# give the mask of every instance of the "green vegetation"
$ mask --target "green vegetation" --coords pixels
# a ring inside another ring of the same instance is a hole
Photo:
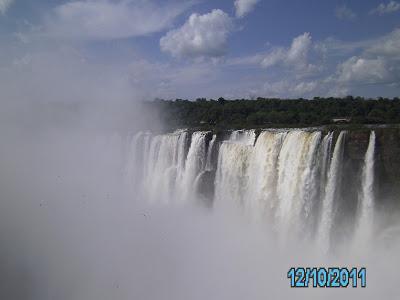
[[[258,98],[254,100],[226,100],[222,98],[215,100],[207,100],[203,98],[192,101],[178,99],[174,101],[158,100],[146,103],[153,109],[159,111],[163,121],[167,127],[172,128],[186,127],[223,129],[273,127],[301,127],[327,125],[341,123],[347,123],[351,125],[368,124],[400,124],[400,98],[387,99],[381,98],[375,100],[349,96],[344,98],[316,98],[312,100],[300,99],[274,99]]]

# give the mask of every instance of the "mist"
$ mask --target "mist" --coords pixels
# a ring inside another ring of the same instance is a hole
[[[183,203],[166,203],[161,193],[156,193],[158,201],[149,202],[146,197],[131,188],[124,178],[127,136],[131,135],[139,125],[127,126],[133,119],[126,117],[126,110],[109,112],[98,103],[87,105],[86,110],[75,112],[58,110],[55,121],[40,109],[25,110],[23,106],[11,105],[10,115],[19,119],[9,118],[2,128],[2,143],[0,160],[2,201],[0,209],[1,261],[0,295],[6,299],[254,299],[298,297],[302,299],[325,297],[329,299],[340,297],[359,299],[375,299],[381,297],[397,299],[396,274],[399,261],[397,237],[386,235],[386,240],[377,238],[365,248],[350,248],[350,241],[339,251],[327,255],[301,237],[288,236],[284,241],[279,242],[266,223],[253,221],[234,207],[206,208],[193,199],[188,199]],[[364,289],[331,289],[305,290],[291,289],[286,274],[291,266],[366,266],[368,271],[368,287]],[[132,116],[145,114],[138,105],[132,103]]]

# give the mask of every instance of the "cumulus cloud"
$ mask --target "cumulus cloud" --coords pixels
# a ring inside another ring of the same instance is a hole
[[[259,1],[260,0],[235,0],[234,4],[236,11],[236,17],[241,18],[251,12]]]
[[[120,0],[116,1],[106,0],[94,1],[96,0],[82,0],[80,1],[68,2],[55,8],[53,14],[48,18],[47,26],[48,34],[59,37],[97,39],[115,39],[147,35],[153,33],[163,30],[171,25],[174,19],[190,7],[194,2],[188,1],[185,3],[178,3],[167,2],[163,4],[156,4],[151,1],[135,0]]]
[[[400,60],[400,28],[393,31],[389,34],[381,38],[374,43],[370,43],[372,44],[366,49],[367,54],[386,57],[391,59]]]
[[[339,65],[338,70],[338,78],[339,82],[354,83],[358,83],[371,84],[388,80],[390,76],[387,65],[385,59],[381,58],[381,57],[369,59],[354,56],[349,59],[343,63]]]
[[[400,29],[396,29],[385,35],[374,38],[356,41],[341,41],[333,39],[327,39],[316,44],[317,48],[322,52],[327,65],[326,68],[331,74],[327,74],[325,81],[335,89],[339,88],[351,94],[356,89],[363,91],[370,87],[372,93],[372,85],[381,90],[379,93],[386,92],[391,89],[393,90],[400,86]],[[329,70],[331,65],[334,70]]]
[[[400,29],[397,29],[385,36],[366,46],[361,54],[350,58],[338,66],[337,75],[338,73],[338,81],[341,82],[363,84],[377,84],[381,83],[396,84],[400,84]]]
[[[276,48],[271,52],[269,53],[262,59],[261,64],[264,68],[268,68],[273,66],[279,63],[284,61],[287,55],[287,52],[282,48]]]
[[[6,12],[14,1],[15,0],[0,0],[0,12],[1,14],[5,14]]]
[[[293,39],[290,47],[273,47],[268,53],[259,53],[251,56],[232,58],[227,61],[228,65],[238,66],[243,65],[259,65],[266,69],[279,65],[282,66],[300,71],[310,70],[316,67],[309,63],[310,52],[316,48],[313,44],[312,38],[310,33],[307,32]]]
[[[388,34],[377,38],[357,41],[346,42],[330,39],[320,42],[313,42],[310,34],[306,33],[295,38],[289,47],[275,47],[268,53],[259,53],[252,56],[229,59],[227,65],[237,68],[243,66],[258,65],[267,69],[275,67],[272,72],[263,73],[261,77],[251,79],[255,84],[240,87],[249,91],[249,95],[277,97],[300,97],[327,96],[341,96],[353,93],[358,94],[372,87],[393,92],[400,86],[400,29],[396,29]],[[320,63],[316,64],[315,59],[321,59]],[[264,77],[264,81],[258,79]]]
[[[317,86],[318,88],[318,83],[315,81],[310,81],[308,82],[301,82],[294,86],[293,91],[295,94],[299,95],[304,95],[309,94],[316,90]]]
[[[339,96],[354,94],[369,96],[373,93],[380,95],[385,92],[396,96],[400,82],[400,27],[383,36],[357,41],[342,41],[331,39],[314,42],[309,33],[302,34],[294,39],[289,47],[274,47],[267,53],[258,53],[250,56],[231,58],[226,61],[226,65],[237,70],[251,66],[260,66],[270,71],[253,77],[249,77],[237,84],[237,94],[244,96],[248,95],[278,97],[303,97],[324,96]],[[248,93],[240,94],[239,88]],[[248,85],[243,81],[248,81]]]
[[[382,16],[383,15],[395,12],[399,10],[400,10],[400,3],[395,1],[390,1],[390,2],[386,4],[384,3],[380,3],[376,8],[371,11],[371,14],[377,14]]]
[[[355,20],[357,16],[356,15],[350,8],[345,5],[343,5],[338,7],[337,7],[335,11],[335,14],[338,19],[345,20]]]
[[[400,53],[400,27],[387,34],[379,37],[368,39],[363,40],[347,41],[343,41],[331,38],[326,39],[322,41],[316,43],[316,47],[327,56],[338,56],[346,57],[353,56],[360,52],[364,52],[369,55],[373,55],[395,57],[399,57]]]
[[[192,14],[182,27],[168,32],[165,36],[160,39],[160,46],[162,51],[167,52],[176,57],[220,57],[226,53],[227,43],[228,38],[232,30],[233,26],[232,20],[226,13],[219,9],[214,9],[209,13],[202,15],[196,13]]]
[[[311,35],[307,32],[297,37],[293,40],[292,44],[287,53],[287,61],[294,64],[306,64],[307,62],[308,53],[310,49],[312,42]]]
[[[296,69],[299,71],[304,71],[309,70],[315,67],[308,62],[309,53],[312,47],[312,39],[311,34],[307,32],[293,39],[291,46],[288,48],[276,48],[271,52],[265,55],[261,62],[261,67],[268,68],[280,64]]]

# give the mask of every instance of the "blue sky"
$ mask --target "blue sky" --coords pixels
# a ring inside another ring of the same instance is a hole
[[[4,95],[11,98],[44,99],[53,100],[86,97],[123,97],[136,99],[218,97],[235,98],[240,97],[302,97],[351,95],[369,97],[385,96],[390,97],[400,96],[400,1],[362,0],[345,1],[231,0],[212,1],[144,0],[56,0],[0,0],[0,82]]]

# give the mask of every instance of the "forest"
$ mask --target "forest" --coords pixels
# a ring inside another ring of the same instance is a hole
[[[154,100],[146,103],[153,111],[157,111],[164,124],[169,128],[180,128],[184,127],[197,128],[231,129],[246,128],[297,127],[319,126],[323,125],[338,124],[360,125],[365,124],[400,124],[400,99],[396,97],[391,99],[386,98],[366,99],[359,97],[348,96],[344,98],[322,98],[316,97],[312,99],[277,99],[259,98],[252,100],[245,99],[229,100],[222,98],[216,100],[212,99],[199,98],[194,101],[180,99],[172,100]]]

